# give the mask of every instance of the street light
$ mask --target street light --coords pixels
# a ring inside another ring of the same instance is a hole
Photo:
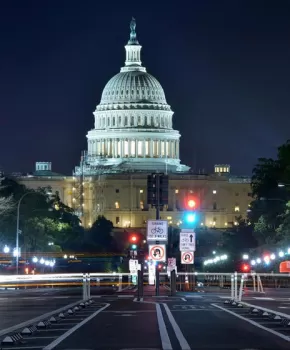
[[[10,252],[10,249],[6,244],[3,249],[3,252],[6,254]]]

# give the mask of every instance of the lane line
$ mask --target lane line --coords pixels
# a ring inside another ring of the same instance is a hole
[[[166,327],[164,319],[162,313],[161,308],[159,304],[155,304],[156,306],[157,318],[160,336],[163,350],[173,350],[168,333]]]
[[[285,313],[280,312],[273,309],[266,308],[261,306],[248,303],[244,302],[242,302],[242,304],[248,306],[248,307],[252,307],[257,308],[270,313],[275,313],[275,314],[285,318],[290,318],[290,315]]]
[[[186,301],[188,300],[184,298],[180,298],[181,300]]]
[[[83,321],[76,325],[65,333],[59,337],[54,341],[45,347],[44,346],[43,350],[51,350],[55,348],[55,347],[81,327],[92,319],[105,309],[110,306],[110,304],[106,304],[105,306],[99,309],[90,316],[83,320]]]
[[[227,309],[215,304],[211,304],[211,305],[228,313],[234,316],[251,324],[274,335],[275,335],[289,342],[290,342],[290,337],[280,333],[276,332],[276,331],[263,326],[254,321],[250,319],[248,319]]]
[[[84,300],[80,300],[78,301],[64,306],[56,310],[43,314],[32,319],[30,319],[21,323],[2,330],[0,332],[0,336],[2,336],[12,332],[19,329],[19,328],[23,328],[32,324],[36,323],[52,316],[59,313],[64,311],[65,310],[73,307],[83,301]]]
[[[253,299],[260,300],[275,300],[273,298],[267,297],[253,297]]]
[[[180,329],[171,312],[167,304],[163,303],[162,303],[167,314],[169,320],[171,324],[179,343],[182,350],[191,350],[190,346],[186,340]]]

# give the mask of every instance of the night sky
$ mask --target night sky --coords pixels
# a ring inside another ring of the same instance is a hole
[[[234,174],[249,174],[258,157],[275,157],[276,147],[290,138],[290,0],[190,0],[102,1],[98,0],[16,1],[0,1],[0,168],[5,171],[33,171],[35,161],[52,161],[53,171],[69,174],[79,162],[81,150],[86,149],[86,132],[94,126],[93,113],[106,83],[124,65],[125,53],[124,47],[129,37],[129,24],[132,16],[136,17],[138,38],[142,47],[142,61],[148,72],[155,76],[164,88],[167,100],[174,111],[174,128],[181,132],[181,158],[183,163],[211,172],[215,163],[229,163]]]

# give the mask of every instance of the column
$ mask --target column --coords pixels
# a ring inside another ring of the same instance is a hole
[[[180,159],[179,158],[179,143],[177,140],[177,147],[176,154],[176,158]]]
[[[138,155],[138,141],[139,140],[135,139],[135,156],[137,159]]]
[[[124,143],[124,139],[121,139],[121,157],[124,158],[124,145],[125,147]]]
[[[149,144],[149,153],[151,159],[153,156],[153,141],[154,140],[150,139]]]
[[[161,155],[161,140],[156,141],[158,142],[157,155],[160,159]]]
[[[131,157],[131,139],[128,139],[128,157]]]
[[[146,141],[144,138],[142,141],[142,156],[143,158],[146,157]]]
[[[114,141],[114,146],[115,158],[117,158],[118,154],[118,142],[116,138]]]

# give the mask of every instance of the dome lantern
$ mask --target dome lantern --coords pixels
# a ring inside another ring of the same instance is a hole
[[[137,39],[136,28],[136,21],[133,17],[130,23],[130,38],[126,46],[125,45],[126,55],[125,67],[121,67],[121,72],[126,72],[131,71],[133,70],[146,72],[146,68],[142,67],[141,56],[141,50],[142,46],[139,43]]]

